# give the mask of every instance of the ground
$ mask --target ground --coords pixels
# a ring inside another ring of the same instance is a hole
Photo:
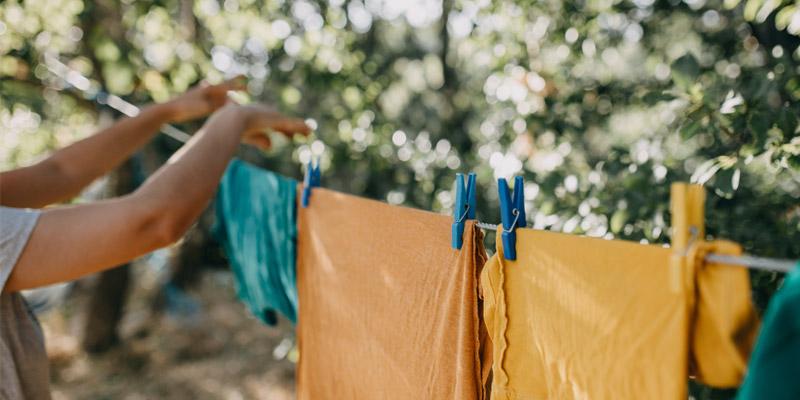
[[[224,399],[229,400],[260,399],[281,400],[294,398],[294,371],[296,356],[291,325],[283,319],[277,328],[265,326],[251,316],[236,298],[230,273],[223,271],[206,273],[200,285],[190,293],[202,303],[203,311],[200,318],[189,319],[166,315],[152,316],[150,306],[157,280],[139,268],[135,277],[136,287],[131,293],[121,329],[122,344],[109,352],[99,355],[89,355],[80,350],[80,335],[83,325],[88,281],[79,282],[59,305],[39,315],[45,332],[51,364],[53,400],[91,399]]]

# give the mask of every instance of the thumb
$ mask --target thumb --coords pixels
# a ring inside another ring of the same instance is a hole
[[[311,128],[302,119],[296,118],[281,117],[274,122],[271,127],[272,129],[281,133],[289,137],[299,134],[306,136],[311,132]]]
[[[211,86],[209,89],[215,93],[221,94],[225,94],[229,91],[241,91],[246,89],[247,79],[243,75],[239,75],[231,79],[225,81],[219,84]]]
[[[271,148],[271,139],[267,135],[263,134],[253,134],[245,137],[243,141],[245,143],[253,146],[258,148],[262,150],[267,150]]]

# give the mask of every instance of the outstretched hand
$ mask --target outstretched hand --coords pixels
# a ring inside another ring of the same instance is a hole
[[[304,119],[288,117],[282,114],[271,107],[259,104],[247,105],[243,105],[229,104],[214,115],[220,117],[226,114],[244,123],[241,133],[241,140],[242,142],[256,147],[263,150],[268,150],[271,146],[271,141],[267,134],[271,132],[277,132],[282,134],[291,139],[297,135],[307,136],[311,130],[309,126],[305,124]],[[216,118],[213,116],[209,123]]]
[[[190,89],[167,103],[171,111],[171,122],[183,122],[203,117],[208,115],[225,105],[228,101],[227,92],[234,91],[244,90],[246,86],[246,79],[239,75],[238,77],[228,80],[220,84],[212,85],[204,82]]]
[[[243,135],[242,141],[264,150],[271,148],[271,142],[269,137],[266,133],[271,131],[278,132],[291,139],[296,135],[307,136],[311,130],[309,126],[305,123],[303,119],[289,117],[282,114],[267,106],[261,105],[238,106],[243,108],[247,116],[247,127]]]

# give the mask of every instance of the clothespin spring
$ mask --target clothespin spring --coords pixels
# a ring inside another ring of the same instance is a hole
[[[516,227],[519,220],[520,214],[521,214],[517,208],[513,208],[515,209],[512,209],[512,214],[515,215],[515,218],[511,225],[508,229],[503,228],[502,231],[508,233],[509,233],[513,232]]]
[[[508,260],[516,260],[516,229],[522,227],[526,227],[524,203],[524,182],[522,176],[515,176],[514,183],[513,196],[510,192],[506,179],[502,178],[498,179],[498,197],[500,201],[500,206],[502,225],[501,237],[503,249],[504,258]]]
[[[457,223],[462,223],[467,217],[469,213],[470,207],[468,203],[467,205],[466,203],[464,212],[461,216],[456,222]]]

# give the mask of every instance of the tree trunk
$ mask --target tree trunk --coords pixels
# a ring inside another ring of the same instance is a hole
[[[103,272],[100,276],[93,291],[90,304],[88,308],[87,319],[83,341],[83,346],[86,351],[92,353],[102,353],[119,344],[118,325],[122,318],[126,299],[130,284],[130,275],[129,264],[125,264],[119,267]]]
[[[122,318],[125,304],[130,284],[130,268],[128,263],[101,273],[93,289],[87,312],[87,316],[82,346],[87,352],[94,353],[104,352],[119,343],[118,326]],[[132,159],[126,162],[113,173],[109,184],[111,195],[115,197],[130,193],[136,187],[136,161]]]

